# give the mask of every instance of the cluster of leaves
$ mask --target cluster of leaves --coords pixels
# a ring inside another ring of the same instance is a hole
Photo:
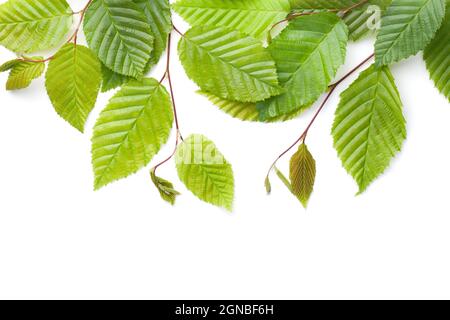
[[[356,40],[373,32],[380,25],[375,46],[375,63],[363,72],[342,94],[332,131],[335,147],[344,166],[357,182],[362,193],[387,167],[391,159],[400,149],[406,133],[401,101],[389,65],[425,50],[424,59],[437,88],[450,100],[450,13],[447,0],[178,0],[171,7],[192,27],[183,35],[172,24],[169,0],[89,0],[82,11],[74,13],[65,0],[9,0],[0,6],[0,44],[16,53],[19,57],[0,66],[0,72],[10,71],[6,90],[23,89],[43,73],[48,62],[45,78],[47,92],[56,112],[76,129],[83,132],[88,117],[95,105],[98,94],[120,87],[100,114],[94,127],[92,141],[92,162],[95,175],[95,190],[128,176],[147,166],[168,140],[175,122],[176,136],[175,161],[179,178],[194,195],[206,202],[231,210],[234,196],[234,180],[231,166],[208,138],[195,134],[184,139],[180,133],[170,75],[170,38],[174,29],[181,35],[178,45],[179,58],[189,78],[198,85],[200,93],[225,112],[241,120],[266,122],[283,121],[294,118],[310,107],[325,93],[331,94],[341,81],[333,82],[339,69],[345,62],[348,40]],[[313,190],[317,166],[305,143],[306,131],[297,142],[301,142],[298,151],[291,157],[289,180],[274,165],[277,175],[305,207]],[[178,193],[172,183],[156,175],[156,169],[171,157],[151,169],[151,178],[163,199],[173,204]],[[146,76],[161,58],[167,47],[167,71],[160,81]],[[56,48],[65,42],[49,59],[32,55],[36,52]],[[86,33],[87,47],[77,43],[77,34],[81,28]],[[70,36],[75,14],[79,16],[79,23]],[[169,80],[169,92],[163,84],[164,78]],[[270,191],[270,181],[266,178],[266,188]]]

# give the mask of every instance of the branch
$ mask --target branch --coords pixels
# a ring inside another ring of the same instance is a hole
[[[160,81],[161,84],[167,77],[171,97],[174,116],[176,129],[176,138],[174,150],[170,156],[161,162],[154,166],[151,170],[155,175],[157,168],[169,161],[175,154],[181,139],[183,142],[183,137],[181,133],[179,123],[177,110],[175,101],[174,92],[171,76],[170,69],[171,47],[171,43],[172,35],[173,34],[169,33],[167,43],[167,52],[166,69]],[[175,30],[179,35],[184,36],[174,25],[172,30]]]

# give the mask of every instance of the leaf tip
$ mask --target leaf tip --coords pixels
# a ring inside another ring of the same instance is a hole
[[[270,195],[272,190],[270,180],[268,175],[265,180],[265,187],[267,195]]]

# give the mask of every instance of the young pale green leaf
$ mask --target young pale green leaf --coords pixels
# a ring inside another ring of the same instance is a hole
[[[224,112],[237,119],[245,121],[258,122],[260,121],[258,111],[256,107],[256,103],[249,103],[227,100],[218,97],[214,95],[207,92],[202,91],[198,91],[198,93],[208,98],[207,99]],[[266,122],[270,122],[285,121],[293,119],[297,117],[300,113],[299,111],[295,111],[288,114],[273,118],[267,120]]]
[[[343,16],[343,20],[347,25],[349,29],[349,38],[354,41],[358,40],[370,34],[374,34],[379,28],[380,21],[382,15],[390,4],[391,4],[392,0],[369,0],[367,3],[359,7],[353,9]]]
[[[72,11],[66,0],[10,0],[0,6],[0,44],[15,52],[26,53],[49,49],[54,47],[60,43],[67,34],[70,28],[72,21]]]
[[[286,177],[281,170],[276,167],[274,167],[275,172],[277,176],[286,188],[292,193],[292,187],[290,182]]]
[[[145,78],[139,81],[133,80],[124,85],[121,90],[112,97],[107,106],[101,113],[95,125],[92,140],[92,160],[95,176],[95,189],[98,189],[116,180],[129,176],[147,165],[169,137],[173,121],[173,116],[170,97],[167,91],[157,80]]]
[[[231,165],[228,163],[212,141],[201,135],[191,135],[181,143],[177,150],[175,158],[179,177],[189,190],[200,199],[211,204],[221,207],[231,211],[234,197],[234,179]]]
[[[26,88],[30,85],[33,80],[41,76],[45,69],[45,62],[32,62],[26,61],[16,60],[17,62],[12,66],[6,85],[6,90],[16,90]],[[30,59],[38,61],[44,59],[41,57],[33,57]]]
[[[264,183],[267,194],[270,195],[272,190],[271,184],[269,176],[268,175],[265,179]]]
[[[310,197],[313,191],[315,181],[316,173],[316,163],[312,155],[307,148],[306,144],[302,143],[299,147],[298,151],[293,155],[290,161],[290,183],[292,192],[300,201],[305,208],[306,208]]]
[[[257,104],[261,119],[264,120],[293,112],[293,111],[306,108],[319,98],[321,94],[325,92],[340,66],[345,62],[346,48],[348,38],[346,25],[333,13],[321,13],[312,15],[299,17],[291,22],[270,44],[269,49],[276,62],[280,82],[286,92]]]
[[[86,13],[84,21],[84,30],[89,47],[96,53],[105,66],[117,73],[137,78],[141,78],[150,59],[153,48],[153,40],[152,31],[142,10],[131,0],[93,0]]]
[[[289,0],[225,0],[221,1],[213,0],[179,0],[173,6],[174,10],[193,26],[200,25],[224,26],[232,29],[239,30],[260,39],[265,39],[268,31],[272,25],[285,18],[290,11]]]
[[[378,34],[375,46],[376,62],[377,66],[387,65],[399,61],[417,53],[425,48],[439,28],[443,20],[445,12],[445,0],[393,0],[381,20],[381,28]]]
[[[50,62],[46,75],[46,88],[50,99],[57,113],[75,128],[82,132],[84,131],[84,127],[88,116],[94,107],[96,102],[101,82],[101,66],[99,61],[95,55],[86,47],[70,43],[63,46],[56,54]]]
[[[444,22],[436,36],[424,51],[424,58],[431,78],[440,92],[446,96],[450,102],[450,2],[447,2],[447,13]]]
[[[244,102],[255,102],[280,93],[281,89],[278,85],[277,73],[274,61],[270,55],[258,40],[234,30],[225,27],[197,26],[190,29],[179,42],[179,53],[180,59],[188,76],[204,91],[208,91],[220,98]]]
[[[388,67],[377,68],[373,65],[362,73],[354,83],[341,94],[341,100],[337,109],[333,126],[332,133],[334,140],[334,145],[345,168],[353,177],[359,186],[359,192],[362,193],[388,167],[391,160],[401,149],[402,144],[406,137],[406,128],[405,121],[402,111],[402,103],[392,75]]]
[[[8,71],[14,67],[14,65],[15,65],[21,61],[20,59],[14,59],[9,61],[8,61],[0,65],[0,72],[4,72]]]
[[[173,205],[175,204],[176,198],[180,193],[174,189],[174,187],[172,183],[171,182],[157,176],[156,175],[154,170],[153,169],[150,173],[152,181],[160,194],[161,198],[166,201]]]
[[[170,5],[168,0],[133,0],[141,9],[145,15],[150,26],[154,37],[154,46],[153,50],[149,64],[153,65],[157,63],[161,56],[167,45],[167,41],[168,35],[171,32],[172,28]]]

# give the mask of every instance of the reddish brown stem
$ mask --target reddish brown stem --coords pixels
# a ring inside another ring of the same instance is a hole
[[[152,171],[156,174],[157,168],[169,161],[175,154],[179,144],[180,140],[183,141],[183,137],[180,131],[178,116],[175,99],[174,92],[171,75],[170,70],[171,46],[172,33],[168,35],[167,47],[167,51],[166,58],[167,56],[166,64],[166,68],[164,74],[159,82],[161,83],[167,78],[169,86],[169,89],[171,97],[175,123],[176,129],[176,137],[175,146],[173,151],[171,155],[163,161],[159,163],[152,168]],[[178,34],[182,35],[174,26],[173,28]]]
[[[180,36],[184,37],[184,35],[180,30],[179,32],[179,28],[178,30],[173,24],[172,26],[174,31],[175,30]]]
[[[271,172],[276,165],[279,160],[291,150],[300,142],[305,142],[307,135],[310,129],[325,106],[338,86],[371,59],[375,56],[372,54],[365,59],[335,83],[329,86],[329,91],[326,96],[324,100],[303,132],[297,140],[277,157],[271,166],[267,174],[266,178],[268,178]]]

